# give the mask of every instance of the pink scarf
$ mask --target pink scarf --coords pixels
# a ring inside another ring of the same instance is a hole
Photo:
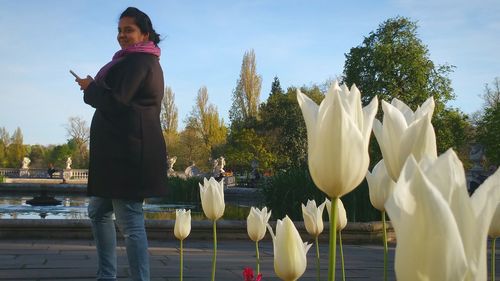
[[[114,54],[112,60],[102,67],[96,75],[94,80],[98,83],[108,88],[105,82],[105,78],[110,68],[122,59],[127,55],[133,53],[146,53],[155,55],[159,58],[161,54],[161,49],[155,45],[152,41],[141,42],[131,46],[125,49],[120,50]]]

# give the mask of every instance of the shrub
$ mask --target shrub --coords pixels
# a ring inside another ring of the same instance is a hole
[[[163,198],[162,201],[168,203],[193,203],[200,204],[199,183],[204,180],[201,178],[191,178],[185,179],[174,177],[170,177],[167,182],[167,186],[169,191],[167,197]]]
[[[286,214],[293,220],[303,220],[302,214],[301,203],[307,204],[307,200],[314,199],[318,205],[324,202],[326,195],[317,188],[311,178],[308,170],[303,168],[296,168],[276,175],[269,178],[263,188],[265,205],[272,210],[273,219],[282,219]],[[380,220],[380,215],[378,211],[372,207],[369,198],[368,187],[365,180],[357,189],[341,198],[344,204],[347,214],[348,221],[367,221]],[[324,215],[326,221],[327,213],[325,210]]]

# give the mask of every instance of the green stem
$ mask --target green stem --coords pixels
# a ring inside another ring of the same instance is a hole
[[[496,245],[496,238],[492,238],[492,242],[491,243],[492,247],[491,252],[491,280],[494,281],[495,281],[495,261],[496,257],[495,253]]]
[[[339,242],[340,250],[341,260],[342,276],[342,280],[345,281],[345,272],[344,257],[342,243],[342,238],[341,231],[338,232],[339,236]]]
[[[255,242],[256,252],[256,264],[257,276],[260,272],[260,261],[259,250],[258,241]]]
[[[180,281],[184,280],[183,279],[183,240],[180,240]]]
[[[330,226],[330,230],[329,253],[329,259],[330,265],[329,263],[328,280],[330,281],[334,281],[335,279],[336,257],[336,237],[337,231],[336,231],[338,211],[337,208],[337,197],[331,199],[331,203]]]
[[[213,252],[212,269],[212,276],[211,280],[214,281],[215,281],[216,262],[216,260],[217,244],[216,227],[216,220],[214,220],[213,223],[213,232],[214,248]]]
[[[386,218],[385,211],[382,211],[382,216],[383,232],[383,236],[384,254],[384,281],[387,281],[387,265],[388,259],[387,261],[388,255],[387,237]]]
[[[320,254],[319,249],[318,236],[315,237],[316,250],[317,266],[317,280],[320,281]]]

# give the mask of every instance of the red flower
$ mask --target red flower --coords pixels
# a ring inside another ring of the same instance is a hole
[[[244,267],[243,273],[244,281],[261,281],[262,279],[262,275],[260,272],[255,280],[254,275],[254,273],[252,268],[246,267],[245,269]]]

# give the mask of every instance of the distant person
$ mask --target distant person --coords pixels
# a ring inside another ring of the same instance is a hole
[[[157,45],[160,41],[160,36],[155,31],[148,15],[136,8],[129,7],[119,17],[117,40],[122,49],[115,53],[110,62],[101,68],[94,79],[89,76],[83,79],[75,78],[84,93],[84,101],[96,109],[91,123],[89,176],[87,191],[91,197],[88,209],[98,254],[98,280],[116,280],[117,271],[116,260],[116,233],[112,217],[114,212],[117,224],[124,236],[131,276],[132,280],[150,280],[150,271],[147,238],[144,223],[143,204],[144,198],[166,196],[167,164],[166,149],[159,118],[164,89],[163,71],[159,63],[160,49]]]
[[[56,171],[52,163],[50,163],[48,168],[47,173],[52,180],[53,176],[53,175]]]

